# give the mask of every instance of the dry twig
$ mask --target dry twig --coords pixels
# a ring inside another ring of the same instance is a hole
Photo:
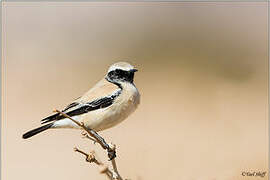
[[[84,131],[81,133],[83,138],[86,138],[94,142],[94,144],[97,142],[94,138],[90,137],[87,132]]]
[[[102,148],[107,150],[109,159],[112,160],[116,157],[116,153],[115,150],[112,149],[105,141],[102,137],[98,135],[98,133],[91,129],[85,127],[84,124],[77,121],[72,118],[66,114],[61,111],[57,110],[54,110],[54,112],[58,112],[59,113],[65,117],[68,118],[78,125],[80,127],[86,131],[90,136],[94,138],[96,142],[98,142],[101,146]]]
[[[105,174],[110,180],[113,180],[113,172],[105,165],[99,160],[98,160],[97,156],[94,151],[92,151],[88,154],[83,151],[78,149],[78,148],[75,147],[74,150],[76,152],[78,152],[82,154],[86,157],[86,161],[90,163],[94,163],[99,166],[100,166],[100,172],[101,174]]]
[[[112,161],[113,172],[117,173],[116,174],[116,179],[123,180],[118,171],[115,158],[113,159],[112,159],[111,163]],[[116,150],[116,145],[114,144],[109,144],[113,150]]]
[[[75,147],[73,151],[78,152],[82,154],[86,157],[86,161],[90,163],[92,163],[92,162],[100,166],[100,172],[101,174],[105,174],[110,180],[115,180],[113,179],[119,180],[123,180],[118,171],[115,158],[116,156],[116,145],[112,144],[107,144],[104,139],[100,136],[93,130],[85,127],[84,124],[77,121],[72,118],[66,114],[61,111],[57,110],[54,110],[54,112],[57,112],[64,116],[64,117],[68,118],[82,128],[85,132],[82,132],[82,136],[93,141],[94,141],[94,143],[98,142],[101,146],[102,148],[107,150],[109,159],[111,160],[112,166],[112,170],[109,169],[108,166],[107,166],[99,160],[98,160],[97,156],[94,151],[92,151],[88,154],[81,150]]]

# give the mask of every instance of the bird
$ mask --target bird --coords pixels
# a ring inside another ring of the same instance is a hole
[[[75,120],[83,124],[86,128],[91,129],[97,132],[110,128],[118,124],[124,120],[132,113],[135,111],[140,103],[140,94],[134,83],[134,75],[138,70],[130,64],[126,62],[117,62],[110,66],[108,70],[106,75],[88,91],[80,97],[76,99],[64,108],[62,112],[71,117]],[[42,126],[29,131],[23,134],[22,138],[25,139],[29,138],[46,130],[51,129],[71,128],[72,129],[82,129],[78,125],[58,112],[47,117],[41,120]]]

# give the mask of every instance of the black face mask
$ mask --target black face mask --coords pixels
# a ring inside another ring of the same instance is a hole
[[[134,72],[136,72],[132,70],[130,71],[125,71],[120,69],[116,69],[114,70],[109,72],[108,75],[107,75],[110,80],[115,81],[124,81],[128,82],[133,83],[134,76]]]

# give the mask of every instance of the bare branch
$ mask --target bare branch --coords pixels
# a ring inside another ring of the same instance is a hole
[[[100,160],[99,161],[97,157],[96,159],[96,155],[94,151],[92,151],[88,154],[81,150],[75,147],[74,150],[76,152],[78,152],[82,154],[86,157],[86,161],[90,163],[94,163],[100,167],[100,172],[101,174],[105,174],[110,180],[113,180],[113,172],[111,172],[107,166],[103,164]]]
[[[115,158],[111,161],[113,169],[113,170],[116,174],[117,175],[116,179],[123,180],[118,171]],[[116,150],[116,145],[111,143],[108,145],[114,150]]]
[[[83,138],[86,138],[94,142],[94,144],[97,142],[94,138],[90,137],[87,132],[84,131],[81,133]]]
[[[116,153],[115,150],[111,149],[111,148],[105,141],[102,137],[98,135],[99,134],[92,129],[88,128],[87,129],[84,125],[84,124],[77,121],[72,118],[65,113],[56,109],[55,111],[54,109],[54,112],[58,112],[59,113],[65,117],[68,118],[75,123],[80,127],[83,129],[92,137],[102,146],[102,148],[107,150],[109,159],[111,160],[115,158],[116,157]]]
[[[97,156],[94,151],[92,151],[89,153],[87,153],[75,147],[74,150],[74,151],[84,155],[86,159],[86,161],[90,163],[94,163],[99,166],[101,175],[102,174],[104,174],[111,180],[115,180],[113,179],[119,180],[123,180],[118,171],[115,158],[116,156],[115,149],[116,151],[116,145],[112,144],[107,144],[104,139],[95,132],[95,131],[84,126],[84,124],[77,121],[72,118],[66,114],[58,110],[54,110],[54,112],[58,112],[59,113],[65,117],[68,118],[75,123],[84,130],[86,131],[84,132],[82,132],[82,136],[85,138],[89,139],[95,143],[97,142],[100,144],[102,148],[107,150],[109,158],[110,158],[112,165],[112,170],[109,169],[107,165],[106,165],[97,158]]]

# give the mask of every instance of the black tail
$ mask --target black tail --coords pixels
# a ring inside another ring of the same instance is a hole
[[[26,139],[31,137],[35,135],[48,129],[52,127],[53,123],[49,123],[51,124],[47,124],[38,128],[32,130],[24,134],[23,134],[22,138],[23,136],[23,139]]]

